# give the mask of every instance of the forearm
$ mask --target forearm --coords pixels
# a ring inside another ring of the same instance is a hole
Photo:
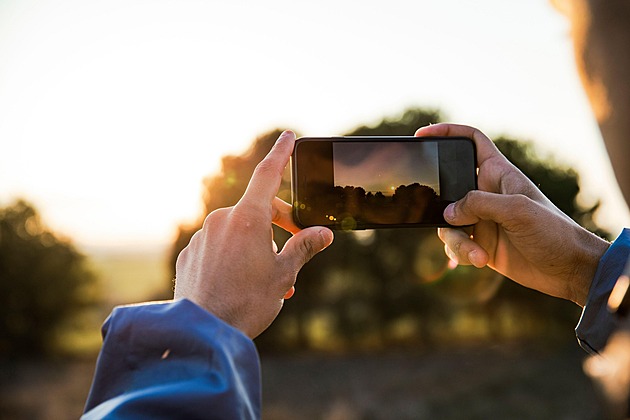
[[[104,342],[97,364],[94,380],[86,406],[85,418],[101,418],[105,416],[133,418],[139,415],[159,418],[260,418],[260,379],[258,355],[252,341],[239,331],[229,326],[188,300],[170,302],[116,308],[103,327]]]

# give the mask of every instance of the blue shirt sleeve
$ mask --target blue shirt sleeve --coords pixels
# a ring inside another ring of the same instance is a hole
[[[104,342],[98,358],[92,386],[87,400],[83,419],[110,418],[155,419],[165,418],[208,419],[260,419],[261,395],[259,358],[253,342],[242,333],[188,300],[179,300],[115,308],[103,327]]]
[[[608,311],[607,304],[611,291],[622,273],[630,255],[630,229],[625,228],[603,256],[599,264],[588,295],[586,304],[583,309],[581,317],[576,329],[576,335],[581,348],[592,354],[597,354],[604,348],[609,337],[620,325],[618,320]]]

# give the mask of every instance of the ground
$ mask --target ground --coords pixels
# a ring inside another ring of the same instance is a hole
[[[297,419],[351,420],[358,419],[595,419],[603,417],[590,381],[584,376],[581,365],[585,355],[575,344],[550,347],[530,343],[526,345],[506,344],[469,346],[427,351],[403,351],[375,354],[324,355],[320,354],[262,355],[263,385],[263,419],[272,420]],[[0,419],[49,419],[76,418],[80,415],[88,390],[94,364],[93,358],[72,361],[16,363],[2,365]]]
[[[565,347],[560,351],[511,345],[474,347],[419,353],[401,353],[323,358],[310,356],[292,357],[287,361],[280,357],[268,358],[263,363],[264,419],[289,419],[491,419],[601,419],[601,412],[591,384],[581,370],[583,355],[580,349]]]

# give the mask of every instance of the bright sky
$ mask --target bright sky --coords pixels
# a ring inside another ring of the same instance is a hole
[[[439,167],[437,142],[427,142],[423,143],[415,142],[398,143],[394,142],[355,142],[339,142],[333,144],[333,155],[334,181],[335,185],[343,187],[348,186],[361,187],[370,192],[381,192],[387,195],[392,195],[398,186],[418,183],[432,187],[439,196]]]
[[[630,219],[614,181],[598,131],[576,73],[567,21],[544,0],[343,1],[135,0],[1,0],[0,9],[0,206],[19,196],[34,202],[52,228],[88,247],[152,247],[169,245],[178,223],[189,221],[199,215],[202,178],[218,170],[221,154],[242,152],[256,135],[280,125],[310,136],[342,134],[358,124],[377,122],[381,117],[395,115],[408,106],[438,106],[450,120],[477,126],[491,136],[502,134],[533,140],[582,173],[587,200],[603,199],[600,222],[617,233]]]

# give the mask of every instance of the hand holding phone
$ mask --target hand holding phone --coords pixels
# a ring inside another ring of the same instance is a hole
[[[463,137],[327,137],[305,137],[297,140],[291,160],[293,216],[296,224],[301,227],[320,225],[335,229],[351,230],[371,228],[448,226],[443,217],[443,212],[447,205],[464,197],[468,191],[477,188],[477,171],[475,146],[471,139]]]

